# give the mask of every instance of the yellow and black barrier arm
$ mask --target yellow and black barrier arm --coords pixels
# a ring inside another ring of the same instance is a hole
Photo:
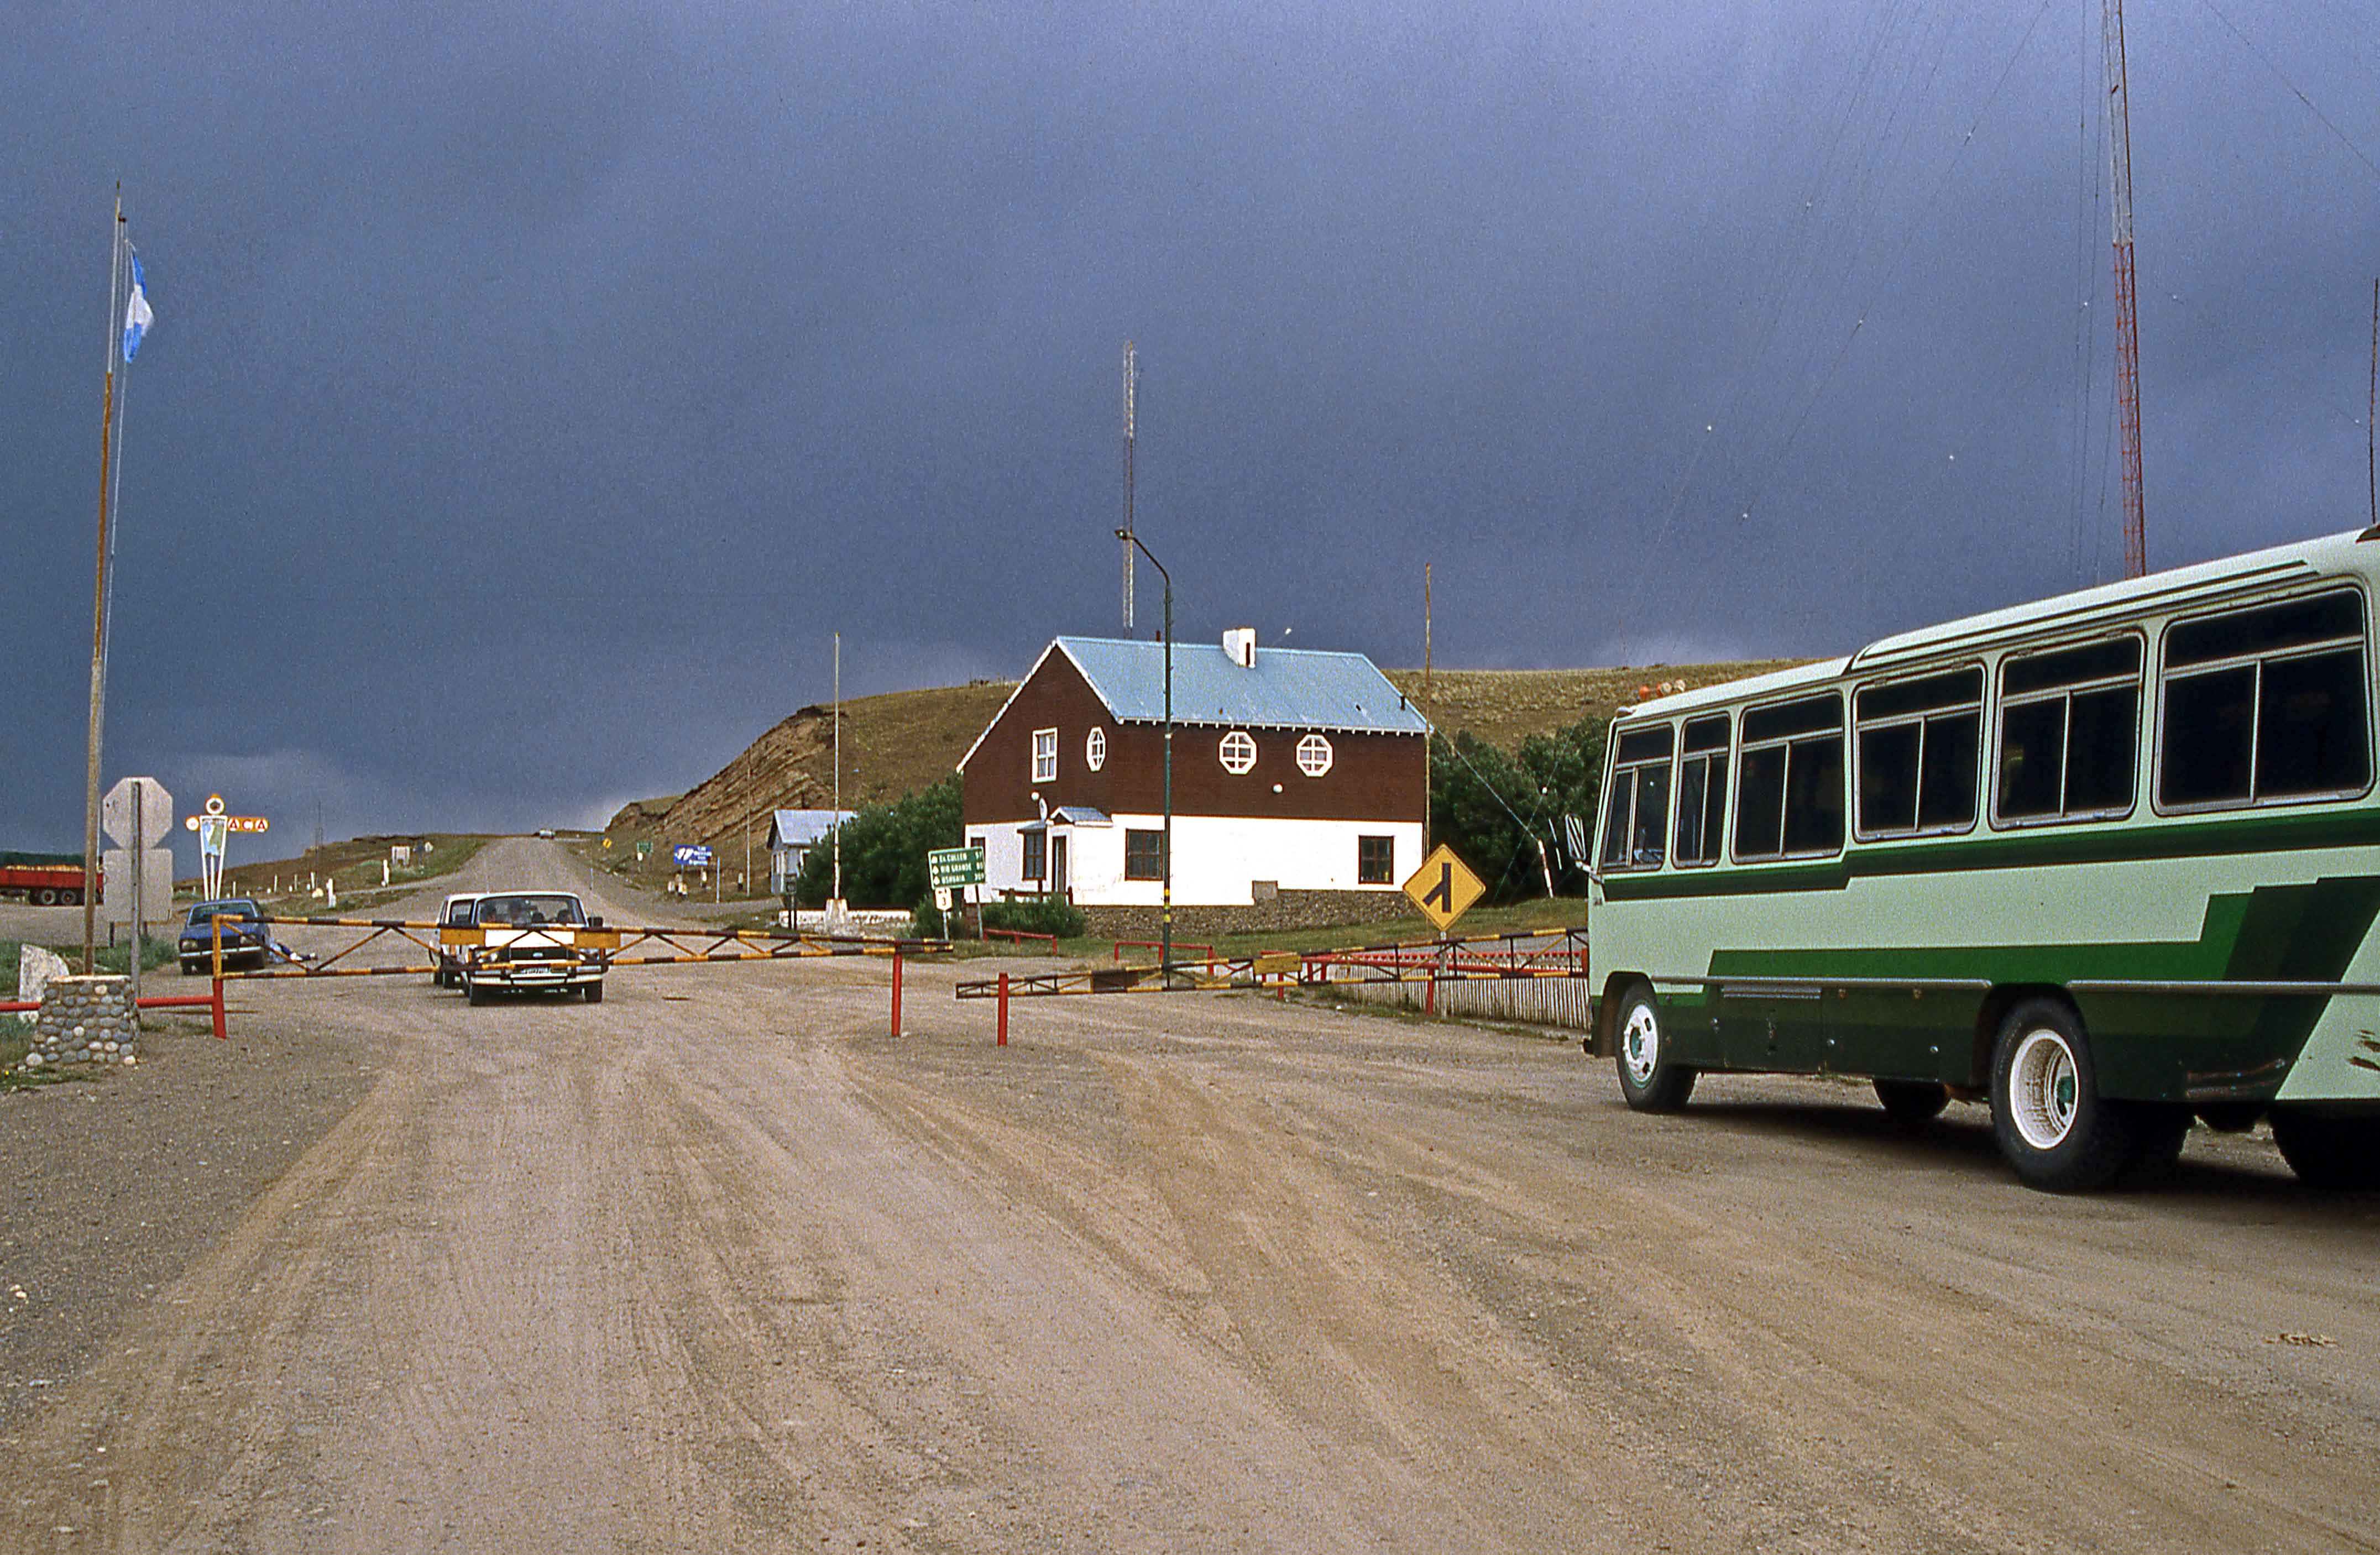
[[[486,945],[492,929],[503,936],[499,942],[507,949],[544,946],[596,954],[606,966],[747,962],[857,955],[892,956],[941,954],[951,949],[948,940],[885,940],[861,936],[729,929],[713,929],[652,926],[590,927],[560,925],[462,927],[433,922],[318,917],[262,918],[265,925],[366,930],[361,937],[320,960],[221,973],[227,980],[415,975],[436,971],[440,951]],[[383,966],[339,966],[367,946],[384,942],[419,949],[427,960]],[[666,947],[658,954],[626,954],[650,946]]]

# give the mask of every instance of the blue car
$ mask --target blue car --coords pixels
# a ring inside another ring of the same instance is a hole
[[[201,902],[194,905],[179,936],[177,948],[181,973],[188,975],[212,971],[213,963],[213,919],[222,920],[223,965],[227,968],[238,965],[261,967],[271,954],[271,943],[261,907],[253,898],[237,898]]]

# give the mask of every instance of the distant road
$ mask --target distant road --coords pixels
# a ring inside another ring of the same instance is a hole
[[[490,840],[456,871],[428,882],[421,891],[369,910],[363,917],[434,921],[446,895],[516,889],[569,891],[579,895],[589,912],[615,922],[636,924],[689,924],[696,921],[663,895],[644,892],[586,862],[555,841],[516,835]]]

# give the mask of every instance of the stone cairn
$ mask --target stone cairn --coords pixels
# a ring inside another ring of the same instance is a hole
[[[138,1057],[138,1013],[133,1003],[130,978],[120,976],[74,976],[53,979],[46,988],[24,1069],[36,1070],[81,1063],[133,1065]]]

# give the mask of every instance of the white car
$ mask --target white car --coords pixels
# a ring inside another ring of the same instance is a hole
[[[473,922],[472,909],[484,893],[449,894],[445,899],[439,917],[442,931],[446,928],[468,929]],[[460,960],[454,947],[445,945],[443,932],[433,980],[438,987],[461,987]]]
[[[457,937],[458,974],[470,1003],[478,1006],[501,990],[581,992],[589,1003],[601,1002],[609,949],[617,937],[602,934],[602,919],[587,916],[579,897],[565,891],[520,891],[481,893],[472,905],[472,928]]]

